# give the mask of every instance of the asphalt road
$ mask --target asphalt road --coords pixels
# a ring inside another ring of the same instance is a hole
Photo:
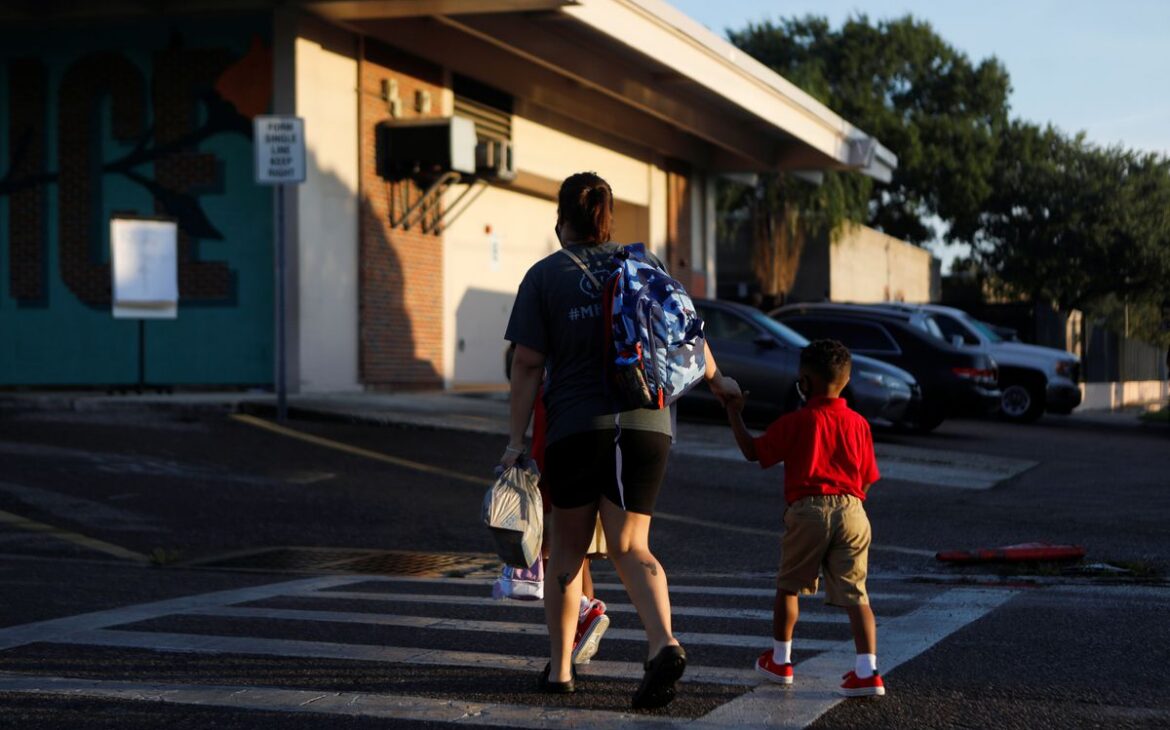
[[[291,428],[332,444],[310,443],[223,416],[182,420],[165,413],[29,413],[0,416],[0,628],[0,727],[442,727],[438,707],[470,701],[529,713],[498,724],[561,727],[574,719],[622,721],[642,650],[633,613],[614,613],[614,626],[632,637],[607,639],[587,690],[561,706],[530,691],[532,668],[544,654],[543,637],[483,631],[418,630],[399,617],[539,623],[541,613],[528,607],[477,605],[486,588],[473,582],[491,543],[478,521],[478,505],[501,443],[496,437],[436,430],[298,421]],[[928,437],[878,430],[879,448],[926,450],[941,464],[993,456],[1035,463],[987,490],[887,479],[875,486],[867,506],[874,528],[875,611],[891,628],[878,639],[899,662],[888,670],[889,697],[823,707],[817,727],[1163,727],[1170,723],[1170,699],[1160,678],[1170,631],[1161,615],[1170,589],[1161,586],[1170,556],[1170,435],[1158,429],[1087,427],[1068,419],[1047,418],[1031,428],[972,421],[949,422]],[[778,475],[726,458],[715,447],[703,456],[677,449],[659,505],[652,544],[676,587],[677,628],[694,634],[695,676],[674,706],[646,721],[687,720],[750,704],[753,684],[738,676],[767,644],[770,574],[774,571],[782,503]],[[281,593],[239,603],[206,599],[331,572],[327,569],[252,561],[251,571],[198,567],[221,556],[286,546],[457,555],[471,583],[355,583],[339,593],[386,591],[391,597]],[[989,566],[959,570],[937,564],[933,551],[1037,541],[1083,544],[1090,563],[1110,562],[1135,572],[1118,580],[1044,565],[1031,576]],[[309,691],[393,696],[400,704],[362,716],[277,710]],[[843,625],[812,607],[812,622],[798,629],[797,658],[811,669],[849,635]],[[116,612],[91,635],[55,623],[21,644],[13,627],[97,612]],[[99,682],[54,693],[2,690],[12,677]],[[111,694],[117,680],[141,695],[145,686],[184,687],[167,704]],[[208,700],[196,690],[207,687],[250,688],[251,706]],[[423,649],[445,658],[470,651],[486,665],[425,663]],[[189,606],[127,610],[157,601],[191,602],[195,596],[212,606],[201,615]],[[240,640],[212,654],[191,636]],[[1003,595],[977,612],[968,607],[972,595]],[[782,718],[789,699],[764,697]],[[620,605],[621,592],[606,588],[601,597]],[[921,629],[942,615],[945,629]],[[375,662],[369,648],[394,652]],[[409,713],[402,698],[421,698]]]

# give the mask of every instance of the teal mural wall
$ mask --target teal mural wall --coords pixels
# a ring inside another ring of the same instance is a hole
[[[272,380],[273,336],[272,189],[254,184],[251,118],[270,108],[272,69],[269,16],[244,17],[127,21],[40,28],[0,29],[0,385],[116,385],[136,382],[138,370],[138,322],[114,319],[110,313],[109,218],[116,212],[177,218],[180,231],[180,306],[177,320],[146,322],[146,378],[150,384],[269,384]]]

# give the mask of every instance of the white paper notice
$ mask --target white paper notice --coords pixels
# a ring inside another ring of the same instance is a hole
[[[170,221],[124,218],[114,218],[111,222],[111,245],[114,311],[115,317],[174,317],[178,299],[177,223]]]

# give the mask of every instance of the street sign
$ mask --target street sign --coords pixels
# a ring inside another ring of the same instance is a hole
[[[275,243],[277,279],[276,324],[277,351],[275,381],[277,400],[277,416],[279,421],[284,421],[287,415],[286,256],[285,229],[285,192],[288,184],[299,184],[305,182],[305,143],[303,119],[293,116],[263,115],[254,117],[255,178],[257,183],[274,186],[276,217],[276,239]]]
[[[276,185],[290,183],[303,183],[305,179],[305,148],[303,119],[292,116],[255,116],[254,122],[255,164],[255,179],[258,184]]]

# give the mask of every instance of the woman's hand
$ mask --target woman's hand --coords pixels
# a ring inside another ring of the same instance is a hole
[[[505,470],[515,465],[521,458],[524,454],[524,448],[515,446],[509,444],[506,448],[499,461],[500,467]]]
[[[730,400],[742,399],[743,395],[742,391],[738,383],[733,378],[717,373],[713,378],[707,381],[708,386],[713,394],[719,401],[721,405],[726,406]]]

